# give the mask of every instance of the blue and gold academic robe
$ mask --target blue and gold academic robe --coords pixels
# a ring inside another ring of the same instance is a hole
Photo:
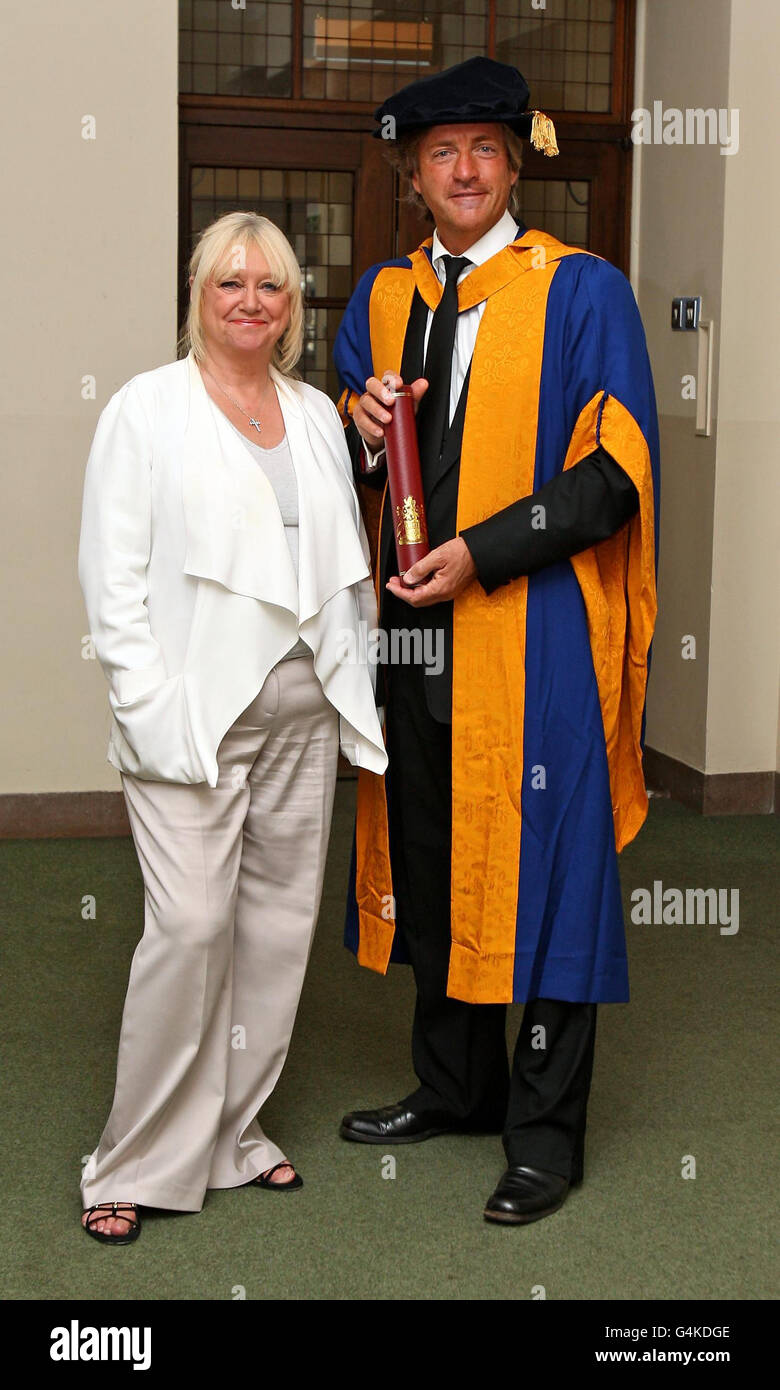
[[[451,948],[447,994],[470,1003],[502,1003],[538,997],[602,1002],[628,999],[628,973],[617,854],[636,835],[648,812],[642,760],[647,672],[656,611],[658,436],[653,384],[639,312],[626,277],[606,261],[531,229],[462,280],[457,289],[461,311],[485,300],[470,371],[457,486],[457,534],[533,493],[601,446],[620,466],[638,490],[639,510],[617,533],[567,560],[487,591],[474,581],[453,604]],[[344,390],[339,404],[346,423],[369,376],[399,371],[414,289],[434,311],[443,289],[431,265],[430,239],[409,256],[371,269],[362,277],[345,312],[334,352]],[[346,939],[362,964],[381,972],[404,953],[388,906],[393,900],[385,776],[361,771]]]

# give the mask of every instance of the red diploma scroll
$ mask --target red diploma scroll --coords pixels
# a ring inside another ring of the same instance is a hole
[[[400,575],[430,552],[428,539],[413,400],[411,387],[405,386],[394,392],[395,399],[391,411],[393,420],[384,427],[389,489],[399,571]]]

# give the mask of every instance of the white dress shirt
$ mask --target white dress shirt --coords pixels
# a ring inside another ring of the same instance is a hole
[[[454,344],[449,405],[449,423],[453,418],[473,353],[479,326],[486,302],[482,300],[471,308],[458,314]],[[488,232],[462,254],[473,264],[464,268],[458,278],[459,285],[475,267],[483,264],[515,239],[518,231],[518,225],[507,210]],[[452,254],[444,246],[435,229],[431,247],[433,267],[441,283],[445,283],[444,257]],[[374,453],[365,447],[367,463],[370,470],[378,466],[384,453],[384,445]],[[429,309],[425,329],[423,361],[427,348],[434,313]]]

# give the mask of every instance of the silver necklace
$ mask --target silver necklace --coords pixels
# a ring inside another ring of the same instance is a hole
[[[250,425],[254,427],[258,433],[262,433],[262,427],[258,419],[248,413],[230,394],[204,365],[203,369],[226,397],[249,421]],[[269,379],[264,389],[263,396],[271,383]]]

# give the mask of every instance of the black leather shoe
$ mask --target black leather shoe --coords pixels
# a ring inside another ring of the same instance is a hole
[[[570,1179],[557,1174],[527,1166],[511,1165],[505,1171],[484,1210],[485,1220],[510,1224],[527,1224],[552,1214],[561,1208],[571,1187],[582,1181],[580,1176]]]
[[[341,1137],[353,1141],[372,1144],[398,1144],[419,1142],[444,1133],[457,1132],[456,1127],[433,1123],[430,1117],[415,1115],[402,1104],[398,1103],[378,1109],[352,1112],[343,1117],[339,1131]]]

